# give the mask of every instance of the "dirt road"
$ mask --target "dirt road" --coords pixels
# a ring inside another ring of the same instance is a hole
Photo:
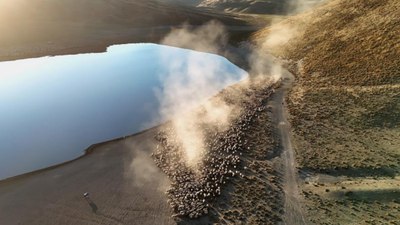
[[[297,172],[294,151],[290,138],[290,131],[291,127],[287,119],[287,112],[285,104],[285,96],[287,92],[292,86],[294,79],[293,75],[284,69],[282,85],[279,89],[277,89],[270,104],[271,104],[278,128],[279,135],[281,140],[282,150],[281,158],[282,158],[284,171],[283,175],[284,181],[283,187],[285,196],[285,200],[284,209],[285,213],[283,222],[288,225],[307,224],[306,221],[301,204],[301,196],[299,193]]]

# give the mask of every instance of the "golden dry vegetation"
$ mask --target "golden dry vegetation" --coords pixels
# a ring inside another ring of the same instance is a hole
[[[326,170],[330,171],[348,169],[368,169],[375,170],[379,169],[391,171],[399,169],[400,161],[399,141],[400,131],[399,127],[400,121],[400,87],[391,85],[383,87],[351,87],[329,88],[305,88],[298,86],[294,88],[288,100],[295,139],[298,146],[298,159],[301,166],[307,168],[315,170]]]
[[[286,60],[288,68],[296,75],[296,82],[287,98],[293,137],[299,169],[303,181],[301,186],[309,219],[316,224],[397,224],[400,217],[399,193],[400,151],[400,2],[395,0],[333,0],[316,9],[290,18],[255,34],[253,38],[270,52],[279,57]],[[276,40],[272,38],[277,33],[286,35],[286,39]]]
[[[312,11],[292,17],[278,24],[272,28],[267,28],[256,33],[254,38],[262,42],[268,34],[278,28],[287,37],[288,41],[282,41],[272,46],[268,46],[270,51],[276,55],[298,62],[302,69],[297,73],[299,82],[318,87],[328,87],[334,85],[369,85],[392,84],[400,82],[400,62],[399,58],[400,52],[400,2],[395,0],[371,0],[367,1],[355,0],[346,1],[338,0],[333,0]]]

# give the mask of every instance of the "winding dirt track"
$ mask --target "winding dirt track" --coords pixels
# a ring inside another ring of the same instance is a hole
[[[290,133],[291,127],[287,119],[288,113],[285,104],[285,96],[290,88],[292,87],[294,80],[294,76],[285,69],[283,72],[283,79],[281,88],[277,89],[272,100],[272,103],[280,137],[282,148],[282,153],[281,157],[283,161],[284,171],[284,186],[283,186],[285,197],[285,201],[284,208],[285,214],[283,219],[284,223],[288,225],[307,224],[301,204],[301,196],[299,193],[297,172],[294,151],[290,138]]]

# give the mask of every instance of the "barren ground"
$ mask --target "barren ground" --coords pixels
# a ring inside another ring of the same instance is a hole
[[[67,224],[150,224],[174,224],[166,197],[164,193],[168,186],[169,181],[163,173],[158,170],[150,156],[154,146],[149,140],[153,139],[156,129],[151,130],[117,141],[106,143],[95,147],[92,153],[75,161],[55,168],[13,178],[0,182],[0,214],[1,224],[9,225],[20,224],[42,225]],[[90,198],[86,199],[82,196],[84,192],[90,192]]]

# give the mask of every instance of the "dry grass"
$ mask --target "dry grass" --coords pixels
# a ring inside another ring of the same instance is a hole
[[[348,180],[343,180],[332,178],[331,182],[310,181],[305,184],[303,189],[303,193],[306,198],[306,205],[309,211],[310,220],[316,224],[397,224],[400,213],[400,202],[397,200],[400,196],[399,187],[400,189],[400,182],[399,177],[392,179],[366,179],[360,178]]]
[[[276,25],[277,29],[291,27],[290,40],[268,49],[276,55],[296,61],[301,61],[301,73],[298,73],[299,82],[314,86],[349,85],[368,85],[391,84],[400,82],[400,35],[400,2],[396,0],[372,0],[368,1],[354,0],[345,1],[341,0],[333,0],[311,12],[295,16]],[[271,28],[267,28],[255,34],[254,39],[258,41],[264,41],[265,37],[271,32]]]
[[[292,17],[254,35],[254,39],[261,43],[277,56],[288,59],[290,69],[296,74],[296,83],[288,99],[295,142],[301,167],[317,170],[352,169],[370,169],[393,168],[398,171],[400,154],[398,137],[400,133],[400,104],[399,100],[400,66],[400,2],[395,0],[373,0],[369,1],[355,0],[346,1],[334,0],[310,12]],[[268,36],[279,30],[284,30],[289,37],[287,42],[275,43],[264,42]]]
[[[394,87],[380,88],[372,87],[361,89],[355,88],[321,89],[303,88],[296,86],[288,100],[295,141],[298,153],[298,160],[301,167],[317,170],[360,169],[383,169],[392,168],[398,170],[400,165],[399,137],[400,133],[400,87]]]
[[[305,182],[302,186],[308,218],[316,224],[397,224],[400,217],[399,189],[398,175],[400,171],[400,2],[396,0],[333,0],[313,11],[290,18],[255,34],[253,38],[275,55],[288,60],[288,67],[296,76],[296,82],[287,99],[294,142],[298,163]],[[271,43],[266,41],[277,31],[287,35],[287,41]],[[332,175],[330,179],[323,179],[316,182],[308,182],[316,177],[325,177]],[[395,183],[393,187],[382,184]],[[374,184],[370,179],[376,179]]]
[[[309,219],[316,224],[335,224],[333,225],[350,224],[397,224],[399,216],[398,212],[400,208],[399,204],[394,202],[389,202],[385,205],[379,201],[373,201],[367,202],[354,200],[349,198],[339,199],[331,199],[322,197],[312,192],[307,192],[308,199],[307,200],[312,206],[308,208],[309,212]],[[380,194],[378,191],[376,194]],[[372,193],[366,193],[370,195]]]

